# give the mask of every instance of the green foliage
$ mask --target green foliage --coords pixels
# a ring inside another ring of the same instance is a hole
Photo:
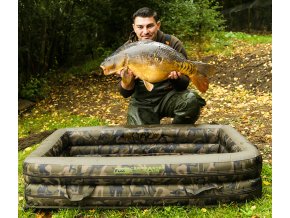
[[[26,83],[30,76],[34,76],[38,73],[43,74],[49,70],[58,68],[64,66],[71,66],[79,63],[79,61],[85,58],[94,60],[98,58],[98,47],[110,47],[115,48],[127,39],[128,35],[131,31],[132,27],[131,17],[134,11],[139,7],[143,6],[144,2],[140,0],[136,1],[131,0],[127,1],[95,0],[84,0],[80,1],[66,0],[68,1],[58,0],[49,1],[43,0],[19,0],[18,9],[19,18],[18,21],[19,43],[18,57],[19,63],[19,84]],[[153,0],[145,2],[149,6],[153,6],[157,4]]]
[[[77,65],[73,66],[66,71],[66,73],[76,75],[81,75],[89,73],[97,68],[99,64],[99,62],[94,60],[89,60],[84,63],[85,64]]]
[[[220,8],[216,2],[212,0],[194,0],[196,1],[188,0],[175,0],[166,4],[166,12],[164,17],[162,20],[162,28],[166,30],[166,32],[174,33],[177,37],[183,40],[192,40],[197,42],[202,43],[208,39],[211,32],[220,31],[224,29],[224,21],[220,12],[218,11]]]
[[[35,101],[43,99],[48,96],[50,89],[50,88],[46,80],[42,78],[34,78],[32,77],[26,84],[22,84],[19,94],[21,98],[27,99],[33,101]]]
[[[105,49],[105,48],[101,46],[94,50],[94,51],[96,58],[92,60],[83,61],[85,62],[78,65],[75,65],[69,68],[67,72],[69,74],[77,75],[81,75],[89,73],[93,71],[99,70],[100,63],[108,56],[113,52],[111,48]]]
[[[19,17],[18,21],[19,43],[18,57],[19,63],[19,83],[21,87],[28,82],[31,77],[35,77],[38,73],[43,76],[47,72],[63,67],[69,67],[80,64],[87,60],[97,61],[104,56],[106,48],[110,48],[114,50],[127,40],[129,34],[132,30],[132,23],[131,16],[138,9],[145,6],[153,8],[158,11],[161,16],[165,16],[164,21],[164,26],[168,33],[174,33],[183,38],[191,38],[203,36],[203,31],[213,27],[215,31],[219,23],[217,10],[217,5],[210,9],[212,0],[200,1],[192,3],[186,0],[180,0],[158,1],[150,0],[145,3],[141,0],[83,0],[79,1],[67,0],[68,1],[58,0],[49,1],[43,0],[19,0],[18,9]]]

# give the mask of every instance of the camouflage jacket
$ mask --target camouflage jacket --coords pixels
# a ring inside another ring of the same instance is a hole
[[[138,105],[149,106],[153,106],[157,105],[164,96],[168,93],[173,90],[181,91],[187,89],[189,82],[189,78],[183,74],[179,79],[170,79],[160,82],[154,84],[154,88],[151,92],[147,91],[143,82],[139,79],[135,80],[135,85],[133,90],[127,90],[123,89],[119,81],[119,91],[122,96],[126,98],[132,96],[131,103]],[[156,41],[166,44],[170,46],[182,54],[187,58],[187,54],[180,40],[174,36],[166,34],[159,30],[157,34],[157,38]],[[139,40],[138,39],[134,31],[129,35],[129,40],[125,44],[131,43]]]

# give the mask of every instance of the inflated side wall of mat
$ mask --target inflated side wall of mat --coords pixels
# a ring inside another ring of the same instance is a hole
[[[26,185],[25,191],[27,207],[76,207],[95,206],[106,207],[117,202],[115,206],[123,207],[137,205],[143,206],[156,204],[162,198],[164,204],[174,203],[185,204],[206,204],[218,201],[225,201],[229,199],[240,200],[250,199],[261,195],[261,186],[260,177],[262,165],[262,158],[257,148],[232,127],[223,125],[151,125],[147,126],[105,126],[59,129],[42,142],[40,146],[25,159],[23,166],[23,172]],[[74,189],[85,189],[90,186],[91,192],[76,202],[64,190],[72,190],[67,187],[74,187]],[[253,188],[246,188],[230,194],[224,187],[236,187],[246,183]],[[137,187],[144,192],[137,193],[146,193],[143,197],[135,199],[133,192]],[[51,194],[51,200],[45,190],[55,194],[62,193],[64,198],[59,198]],[[192,186],[198,187],[198,195],[189,194]],[[157,194],[153,190],[168,193],[157,198],[151,198]],[[103,192],[105,196],[98,196],[93,193]],[[120,193],[112,196],[108,195],[112,192]],[[211,194],[203,196],[203,192],[210,192]],[[188,194],[183,196],[181,189]],[[35,187],[42,192],[37,192]],[[123,196],[124,192],[128,196]]]

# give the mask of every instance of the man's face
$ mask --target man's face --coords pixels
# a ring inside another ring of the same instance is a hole
[[[159,29],[161,24],[159,20],[157,23],[153,17],[136,17],[134,21],[133,28],[138,38],[138,40],[145,40],[149,39],[154,40],[156,39],[157,32]]]

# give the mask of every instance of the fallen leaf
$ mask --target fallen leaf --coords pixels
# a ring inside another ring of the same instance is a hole
[[[271,183],[267,181],[263,181],[263,184],[267,186],[271,185]]]

